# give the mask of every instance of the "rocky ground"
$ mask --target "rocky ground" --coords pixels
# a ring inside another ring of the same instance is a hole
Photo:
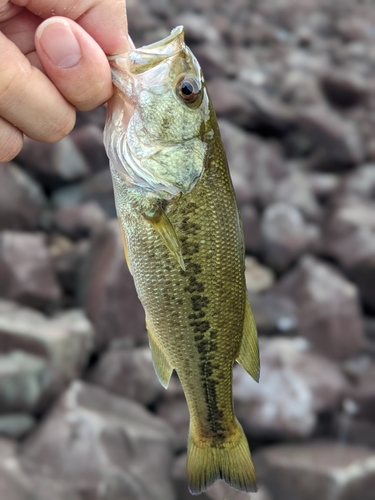
[[[219,482],[199,498],[215,500],[369,500],[374,498],[375,480],[375,14],[372,0],[189,0],[128,0],[130,32],[137,46],[161,39],[176,25],[184,24],[187,41],[201,62],[218,115],[244,225],[246,245],[248,290],[260,335],[262,371],[259,386],[237,365],[234,370],[235,409],[248,437],[259,477],[260,492],[251,495],[236,492]],[[154,373],[145,331],[144,318],[124,257],[114,207],[110,173],[102,142],[105,108],[78,115],[76,130],[56,145],[42,145],[26,139],[24,149],[13,163],[0,164],[0,498],[10,500],[188,500],[185,470],[188,413],[179,382],[174,377],[167,392],[159,384]]]

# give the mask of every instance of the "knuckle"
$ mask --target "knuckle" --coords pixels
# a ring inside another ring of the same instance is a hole
[[[112,93],[112,85],[108,85],[107,81],[100,81],[92,83],[89,87],[87,87],[81,90],[81,93],[75,95],[74,98],[75,102],[75,106],[81,111],[88,111],[93,109],[99,106],[105,102],[111,97]]]
[[[68,112],[63,113],[52,123],[48,122],[41,133],[41,141],[49,143],[53,143],[59,141],[65,137],[71,132],[74,127],[76,119],[75,111],[71,108]]]
[[[23,135],[21,131],[11,124],[4,122],[6,121],[0,120],[0,162],[10,161],[21,151],[23,144]]]

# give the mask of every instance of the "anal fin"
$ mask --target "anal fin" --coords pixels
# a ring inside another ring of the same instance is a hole
[[[255,324],[248,300],[246,298],[244,321],[243,336],[239,354],[236,361],[244,368],[255,381],[259,381],[260,370],[259,349],[256,325]]]
[[[148,333],[149,343],[152,356],[153,363],[156,374],[162,386],[166,389],[168,388],[170,378],[173,372],[173,368],[168,360],[166,355],[163,349],[160,345],[156,339],[154,334],[149,324],[146,322]]]
[[[168,249],[176,259],[182,269],[185,271],[185,266],[181,251],[181,245],[179,241],[174,228],[164,211],[160,207],[152,217],[146,216],[147,220],[151,223],[154,229],[158,234]]]

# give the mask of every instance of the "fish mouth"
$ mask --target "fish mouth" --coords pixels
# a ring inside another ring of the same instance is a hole
[[[107,56],[110,63],[113,76],[117,76],[118,72],[123,72],[124,70],[133,75],[141,74],[153,68],[165,60],[178,54],[185,48],[184,35],[184,29],[182,25],[174,28],[169,36],[155,43],[136,49],[132,49],[125,53],[111,56]]]

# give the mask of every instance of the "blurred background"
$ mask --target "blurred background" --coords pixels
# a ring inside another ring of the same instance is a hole
[[[137,47],[166,37],[172,27],[184,24],[187,42],[201,62],[219,120],[243,222],[246,244],[246,274],[248,291],[260,336],[261,378],[258,385],[237,365],[234,369],[234,396],[236,412],[248,437],[258,475],[259,493],[242,494],[219,482],[198,498],[205,500],[374,500],[375,494],[375,4],[372,0],[128,0],[129,31]],[[102,142],[105,108],[79,114],[74,132],[57,144],[45,145],[28,140],[16,161],[0,165],[0,498],[6,500],[189,500],[184,469],[189,413],[177,378],[172,379],[168,392],[159,385],[153,370],[142,311],[126,266],[114,206],[111,178]]]

